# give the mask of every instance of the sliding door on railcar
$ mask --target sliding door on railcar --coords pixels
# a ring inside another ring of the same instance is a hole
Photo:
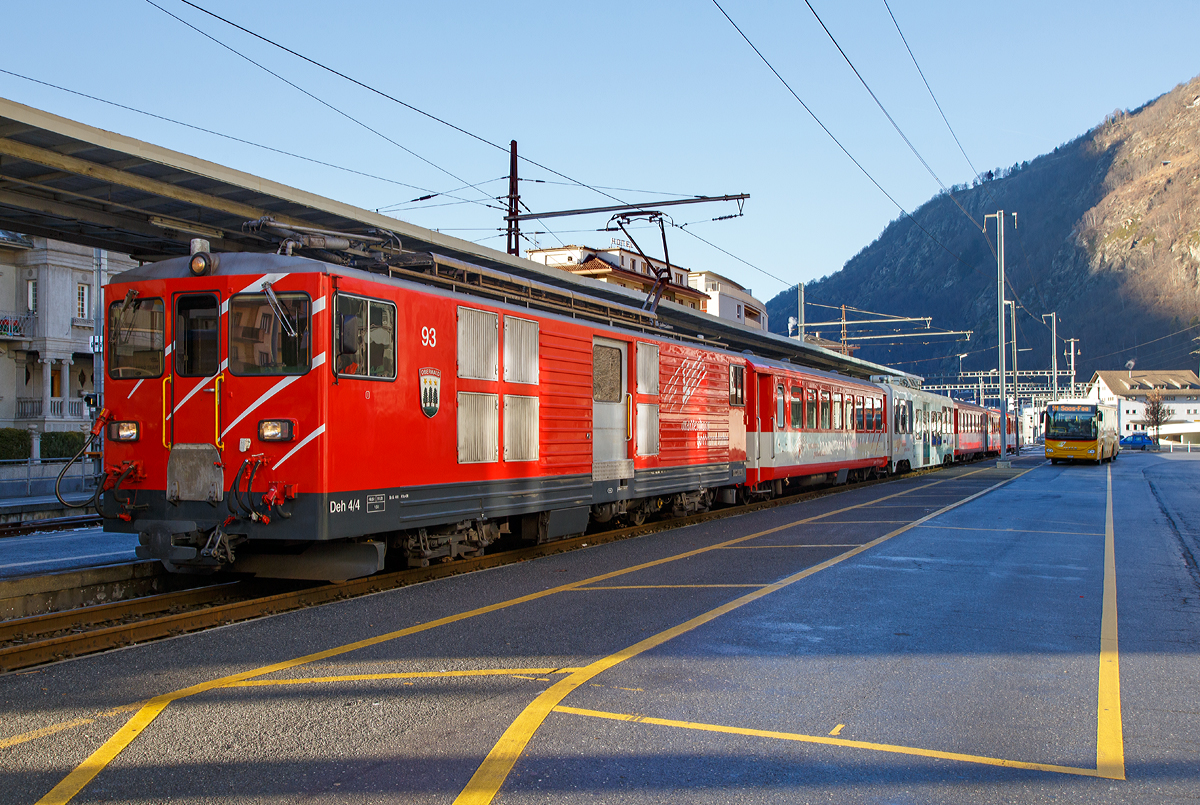
[[[634,431],[634,413],[632,395],[629,390],[628,370],[629,360],[629,343],[601,338],[593,338],[593,422],[592,431],[593,481],[620,480],[632,478],[634,474],[634,462],[630,452]]]

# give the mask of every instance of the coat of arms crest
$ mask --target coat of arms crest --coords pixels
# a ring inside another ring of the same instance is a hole
[[[421,410],[426,416],[431,418],[436,415],[439,409],[441,392],[440,388],[441,372],[435,368],[419,368]]]

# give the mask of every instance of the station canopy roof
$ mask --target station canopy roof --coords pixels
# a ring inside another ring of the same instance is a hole
[[[385,230],[398,236],[406,251],[432,253],[535,282],[637,308],[645,298],[627,289],[556,269],[298,189],[0,98],[0,229],[105,249],[147,262],[189,254],[191,238],[206,238],[214,251],[275,251],[277,245],[243,226],[267,215],[280,224],[362,234]],[[657,325],[691,339],[698,338],[732,349],[861,378],[877,375],[903,375],[889,368],[717,318],[664,300],[657,310]]]

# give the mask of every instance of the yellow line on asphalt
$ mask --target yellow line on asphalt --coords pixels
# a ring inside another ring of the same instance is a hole
[[[1116,586],[1115,550],[1112,473],[1110,464],[1107,475],[1107,495],[1105,521],[1105,548],[1102,615],[1099,668],[1097,739],[1097,768],[1100,776],[1115,779],[1125,779],[1122,715],[1121,716]]]
[[[62,731],[93,723],[96,718],[117,716],[122,713],[135,711],[141,708],[146,702],[141,701],[124,705],[99,713],[93,718],[81,718],[49,725],[40,729],[7,738],[0,739],[0,749],[6,748],[58,733]]]
[[[590,664],[553,685],[535,698],[504,732],[455,801],[455,805],[486,805],[493,800],[530,740],[549,714],[572,691],[620,663],[717,619],[722,616],[855,556],[946,512],[972,501],[1024,475],[1030,468],[1006,478],[986,488],[873,540],[785,578],[762,589],[747,594]]]
[[[243,687],[260,687],[356,681],[372,681],[396,679],[422,679],[497,676],[512,676],[520,674],[564,674],[578,670],[573,668],[513,668],[511,669],[493,669],[454,671],[437,671],[361,674],[264,680],[247,680],[229,684],[228,688]]]
[[[69,729],[93,723],[95,719],[87,718],[83,718],[51,725],[35,730],[0,740],[0,749],[6,748],[47,736]]]
[[[859,741],[834,737],[844,725],[840,725],[827,736],[820,736],[663,719],[631,714],[622,714],[560,706],[553,708],[553,712],[613,720],[752,737],[757,737],[860,749],[1011,768],[1025,769],[1093,777],[1101,776],[1093,769],[1029,762],[897,745]]]
[[[862,543],[849,543],[847,544],[782,544],[733,546],[722,550],[737,550],[760,549],[785,548],[841,548],[856,547]]]
[[[544,590],[329,649],[212,680],[158,696],[146,701],[128,722],[38,801],[37,805],[63,805],[73,798],[147,727],[172,702],[257,677],[344,654],[546,597],[583,586],[698,555],[709,551],[756,538],[847,511],[875,505],[880,502],[955,480],[950,478],[934,481],[873,500],[848,506],[710,546],[693,550]]]
[[[635,585],[613,586],[589,586],[575,588],[575,591],[620,590],[651,589],[698,589],[721,588],[752,588],[757,589],[767,586],[767,582],[763,584],[702,584],[680,585]]]

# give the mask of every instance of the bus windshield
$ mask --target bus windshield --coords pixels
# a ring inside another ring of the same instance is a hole
[[[1062,410],[1051,408],[1047,412],[1046,435],[1047,439],[1096,439],[1098,434],[1096,420],[1096,414],[1094,410]]]

